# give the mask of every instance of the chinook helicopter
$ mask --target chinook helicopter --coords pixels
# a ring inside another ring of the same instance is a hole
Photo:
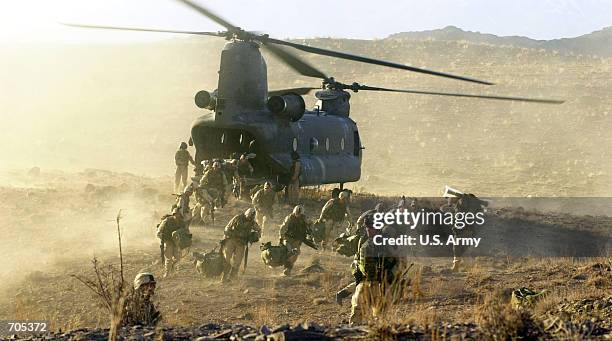
[[[196,107],[209,110],[192,124],[190,141],[196,148],[195,160],[198,164],[204,160],[226,158],[230,155],[248,153],[255,156],[250,160],[254,170],[253,178],[284,185],[292,164],[292,155],[298,154],[302,167],[299,186],[308,186],[326,184],[343,184],[360,180],[363,147],[356,122],[350,118],[350,91],[377,91],[540,103],[559,104],[564,102],[554,100],[396,89],[363,85],[358,83],[344,84],[327,75],[289,51],[288,47],[309,53],[376,65],[485,85],[494,84],[486,81],[320,48],[272,38],[268,35],[243,30],[198,4],[187,0],[177,0],[227,29],[221,32],[206,32],[73,24],[65,25],[88,28],[185,34],[221,37],[228,40],[221,52],[218,87],[213,91],[200,90],[195,96]],[[278,58],[299,74],[322,80],[321,87],[307,87],[268,91],[266,63],[259,49],[264,49]],[[316,103],[314,110],[307,110],[302,96],[315,89]]]

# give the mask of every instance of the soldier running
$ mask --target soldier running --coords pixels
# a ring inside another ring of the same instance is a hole
[[[219,198],[222,207],[225,203],[225,192],[228,185],[227,177],[221,168],[221,164],[217,161],[212,163],[212,168],[206,171],[200,181],[200,187],[208,192],[209,195],[213,198]]]
[[[300,253],[300,248],[303,242],[310,243],[309,246],[314,247],[314,243],[307,238],[312,235],[309,227],[310,223],[308,222],[306,217],[303,213],[303,206],[298,205],[294,207],[293,212],[286,217],[280,228],[279,234],[280,240],[287,248],[289,257],[287,259],[283,273],[285,276],[289,276],[294,265]]]
[[[265,224],[269,219],[273,218],[273,205],[275,201],[276,193],[273,189],[271,182],[266,182],[263,189],[261,189],[255,193],[252,200],[252,204],[256,211],[256,220],[259,226],[261,227],[262,233],[265,228]]]
[[[173,214],[164,216],[157,229],[157,236],[160,240],[161,253],[165,271],[164,278],[168,276],[173,272],[175,263],[180,259],[180,250],[172,236],[173,232],[185,227],[185,223],[179,209],[175,208],[171,213]]]
[[[181,142],[179,149],[175,154],[175,162],[176,166],[175,179],[175,193],[179,192],[181,188],[188,185],[188,167],[189,163],[196,165],[194,160],[187,149],[188,147],[187,142]],[[180,185],[182,181],[182,186]]]
[[[248,245],[259,240],[261,235],[261,231],[255,220],[255,209],[249,208],[242,214],[234,216],[227,225],[224,230],[224,239],[222,242],[223,253],[226,264],[221,281],[226,282],[234,278],[237,274],[244,257],[245,261],[245,269],[246,267],[246,256],[248,256]]]
[[[379,317],[384,311],[388,299],[385,295],[390,286],[395,280],[397,269],[400,263],[397,257],[395,257],[391,251],[384,246],[374,245],[373,238],[378,231],[373,226],[373,214],[364,218],[364,224],[366,228],[367,238],[364,242],[360,244],[358,252],[355,258],[356,266],[353,273],[357,285],[351,300],[352,306],[349,321],[350,324],[360,324],[364,322],[364,313],[368,313],[368,318],[370,315],[375,318]]]
[[[330,241],[331,242],[335,236],[336,231],[346,217],[350,222],[349,194],[347,191],[341,191],[337,199],[336,197],[331,199],[323,206],[319,220],[325,223],[325,236],[322,244],[324,250]]]
[[[133,289],[125,301],[124,310],[122,321],[122,326],[133,326],[137,325],[146,326],[155,326],[161,321],[161,314],[155,307],[152,301],[156,286],[156,282],[153,273],[138,273],[134,280]]]

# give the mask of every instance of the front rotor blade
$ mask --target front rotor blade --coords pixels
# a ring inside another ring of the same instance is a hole
[[[307,94],[311,91],[316,89],[320,89],[321,88],[313,87],[302,87],[300,88],[293,88],[277,90],[269,91],[268,94],[269,97],[286,94],[291,93],[297,94],[300,95],[305,95]]]
[[[488,85],[493,85],[493,83],[489,82],[466,77],[439,72],[415,67],[366,57],[359,56],[346,53],[329,50],[285,41],[272,38],[263,37],[262,41],[282,45],[289,46],[306,52],[323,55],[366,63],[406,70],[426,74],[448,78],[465,81]]]
[[[319,70],[302,60],[300,58],[279,46],[263,44],[262,46],[271,53],[280,59],[294,70],[304,76],[317,78],[322,79],[327,79],[327,76]]]
[[[223,26],[230,31],[236,32],[240,31],[240,29],[214,13],[200,5],[188,0],[176,0],[182,3],[193,9],[203,15],[207,17],[213,21]]]
[[[155,29],[144,28],[126,27],[110,26],[90,25],[63,23],[63,25],[74,27],[99,29],[116,30],[130,31],[149,32],[172,33],[181,34],[204,35],[211,36],[224,36],[224,34],[217,32],[188,31],[171,30]]]
[[[538,103],[553,104],[561,104],[565,102],[561,100],[539,99],[518,97],[496,96],[478,95],[468,94],[454,93],[434,92],[413,90],[390,89],[386,88],[372,87],[364,85],[359,86],[359,90],[383,91],[390,92],[408,93],[417,94],[423,94],[445,96],[460,97],[475,98],[497,100],[515,101],[528,102]]]

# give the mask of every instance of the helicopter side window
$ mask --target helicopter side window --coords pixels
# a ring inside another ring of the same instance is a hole
[[[310,140],[310,150],[311,152],[315,152],[318,148],[319,143],[317,139],[314,137],[313,136]]]
[[[297,151],[298,147],[298,139],[296,138],[293,139],[292,147],[293,151]]]

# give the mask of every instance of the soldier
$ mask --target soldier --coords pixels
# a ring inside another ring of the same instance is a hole
[[[351,300],[352,306],[349,321],[350,324],[360,324],[364,322],[364,312],[370,312],[374,319],[384,312],[386,301],[385,292],[388,288],[395,280],[396,269],[400,263],[390,250],[383,246],[374,244],[373,239],[377,231],[373,226],[373,215],[369,215],[364,218],[364,224],[366,228],[367,236],[366,240],[360,244],[358,252],[355,258],[356,265],[353,273],[355,278],[356,288]]]
[[[293,212],[286,217],[280,228],[279,234],[280,240],[287,248],[289,256],[284,267],[283,275],[289,276],[294,265],[300,253],[300,248],[303,242],[309,242],[308,238],[311,234],[309,226],[310,224],[307,220],[306,216],[303,213],[303,208],[300,204],[294,207]],[[311,246],[314,247],[313,242]]]
[[[182,187],[183,186],[187,186],[188,172],[188,167],[189,163],[196,165],[194,160],[187,149],[188,147],[187,142],[181,142],[179,149],[175,154],[175,161],[176,167],[175,178],[175,193],[178,193],[181,188],[180,184],[183,183]]]
[[[470,212],[475,214],[479,212],[483,212],[488,204],[488,202],[480,199],[473,194],[469,193],[458,193],[453,197],[448,197],[446,203],[440,207],[440,211],[445,212],[457,213],[461,212],[463,213]],[[451,270],[457,272],[460,268],[461,260],[459,256],[465,251],[465,247],[452,244],[453,258]],[[466,226],[461,229],[457,229],[455,226],[451,226],[452,232],[455,238],[467,236],[474,233],[472,226]]]
[[[122,323],[123,326],[133,326],[137,325],[146,326],[155,326],[161,321],[161,314],[155,307],[152,301],[156,286],[156,282],[153,273],[138,273],[134,280],[133,289],[125,301]]]
[[[325,222],[325,237],[322,243],[324,250],[326,246],[333,238],[331,237],[334,236],[338,227],[344,220],[346,218],[350,219],[349,199],[349,195],[346,191],[342,191],[337,198],[332,198],[326,203],[322,209],[319,221]]]
[[[364,219],[365,217],[374,213],[385,213],[386,209],[384,203],[380,202],[378,203],[377,203],[373,209],[367,210],[361,214],[357,220],[355,225],[356,231],[352,231],[361,237],[365,237],[366,233],[365,228],[359,228],[364,226]]]
[[[292,163],[289,176],[289,181],[286,187],[286,193],[285,200],[290,204],[297,204],[299,201],[299,189],[300,187],[299,178],[301,174],[301,163],[299,153],[294,151],[291,155],[292,157]]]
[[[200,181],[200,187],[206,190],[211,197],[215,198],[219,198],[222,207],[225,203],[225,191],[228,184],[227,178],[221,168],[221,162],[215,161],[210,169],[206,171]]]
[[[368,238],[367,233],[366,218],[368,219],[368,223],[370,223],[370,219],[373,219],[373,214],[379,212],[385,212],[385,205],[381,202],[376,205],[374,209],[367,210],[359,217],[356,223],[355,232],[359,237],[357,249],[357,253],[359,250],[359,246],[365,242]],[[356,286],[356,282],[354,281],[349,284],[336,293],[336,302],[341,306],[343,300],[351,296],[354,292]],[[357,263],[353,261],[352,267],[356,270]]]
[[[234,216],[227,225],[224,230],[224,240],[222,241],[223,253],[226,264],[222,278],[222,281],[227,282],[236,276],[245,254],[248,256],[248,244],[258,241],[261,235],[261,231],[255,220],[255,209],[249,208],[242,214]],[[246,266],[246,257],[245,259],[245,268]]]
[[[190,198],[194,191],[195,186],[194,186],[193,182],[184,188],[182,193],[177,196],[176,204],[175,204],[181,215],[186,228],[188,229],[189,226],[193,217],[190,207]]]
[[[174,268],[175,263],[180,259],[180,250],[172,236],[173,232],[185,227],[185,223],[179,209],[175,208],[172,212],[172,214],[164,216],[157,229],[157,236],[160,240],[160,245],[165,271],[164,278],[170,275]]]
[[[256,220],[262,231],[265,229],[265,224],[267,220],[273,218],[273,205],[275,201],[276,193],[273,189],[271,182],[266,182],[263,189],[261,189],[254,194],[252,201],[252,203],[256,211]]]
[[[236,174],[235,176],[238,183],[239,189],[238,198],[243,199],[248,198],[248,190],[246,187],[246,178],[253,175],[254,170],[251,164],[245,154],[242,154],[237,162],[236,170]]]

